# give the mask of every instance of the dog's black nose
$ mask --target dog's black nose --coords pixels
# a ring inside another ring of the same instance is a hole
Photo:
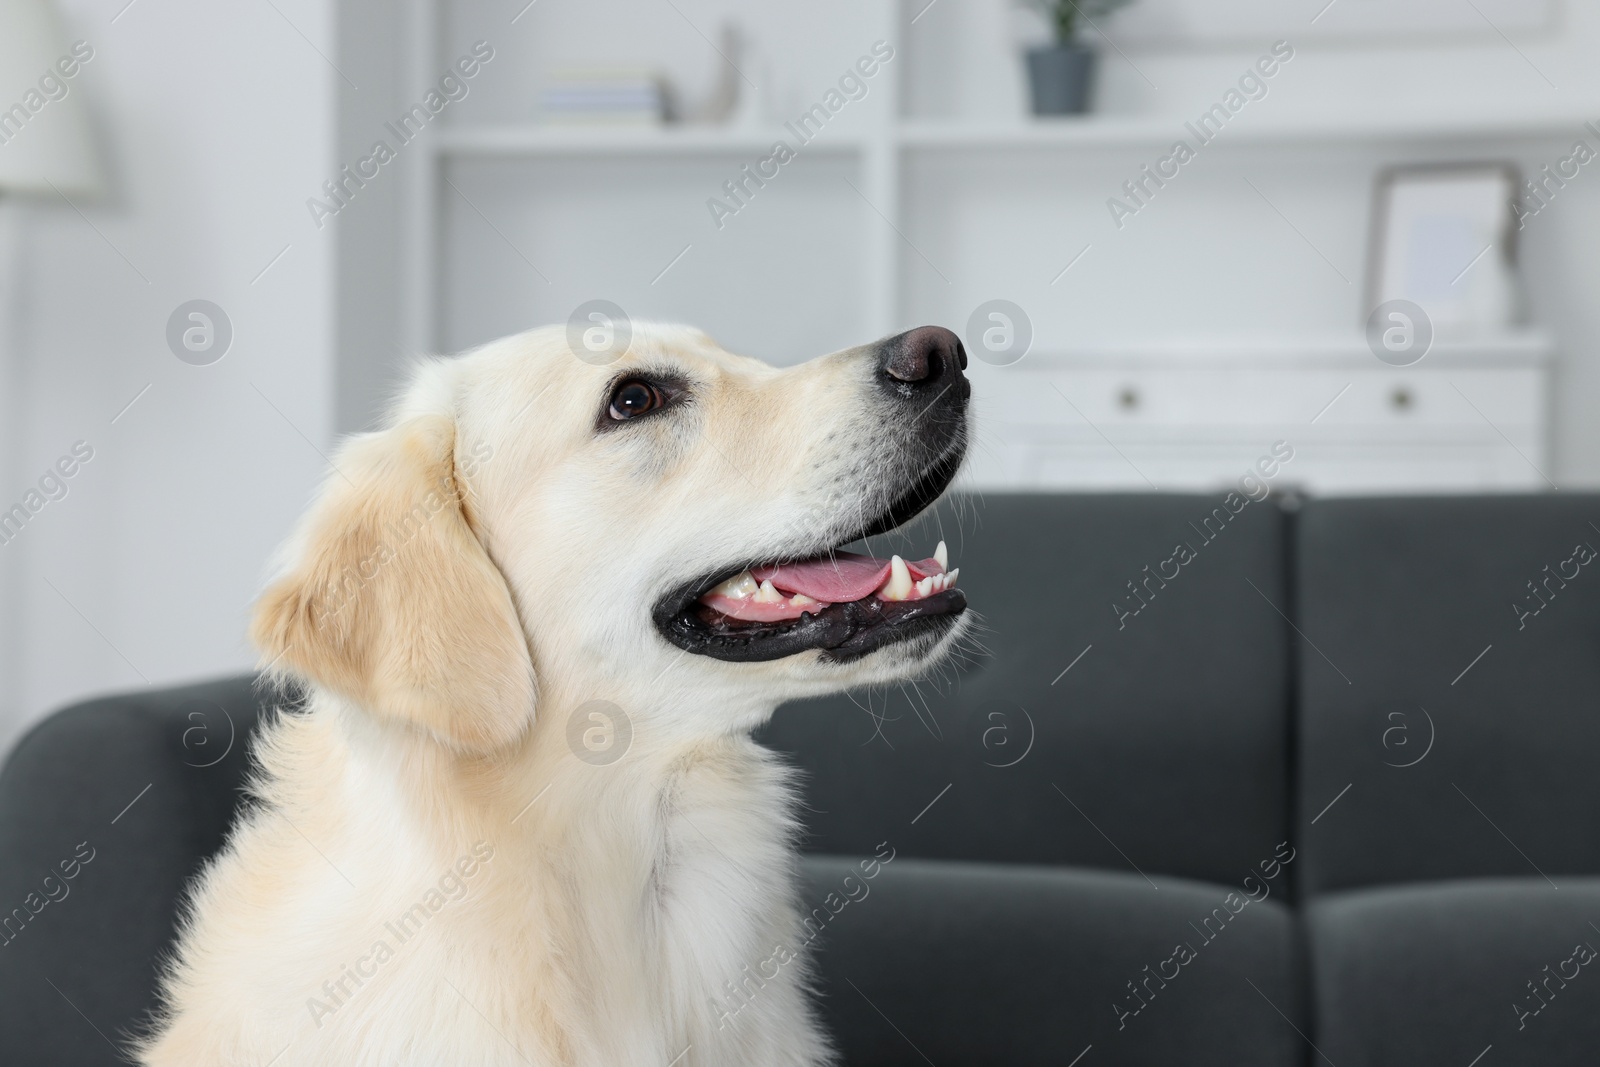
[[[924,326],[887,339],[880,344],[879,357],[883,385],[889,394],[899,399],[931,407],[935,405],[958,412],[964,411],[972,388],[963,373],[967,365],[967,357],[961,339],[950,330],[935,326]]]
[[[916,386],[936,385],[941,388],[962,378],[961,372],[967,367],[967,359],[961,339],[950,330],[935,326],[924,326],[888,339],[882,345],[881,365],[885,374],[894,381]]]
[[[968,430],[967,417],[972,388],[964,373],[968,359],[959,335],[938,326],[924,326],[888,338],[861,351],[876,360],[875,376],[880,397],[879,405],[890,440],[898,439],[904,447],[903,453],[913,467],[931,461],[943,462],[953,455],[958,463]],[[913,471],[912,482],[928,473]]]

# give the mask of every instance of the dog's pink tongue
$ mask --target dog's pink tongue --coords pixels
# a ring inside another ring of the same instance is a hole
[[[890,561],[848,552],[836,552],[833,556],[780,565],[751,568],[751,573],[756,582],[770,580],[777,589],[790,594],[798,593],[825,603],[838,603],[863,599],[880,588],[889,576],[891,565]],[[906,564],[914,581],[943,572],[943,568],[932,558]]]

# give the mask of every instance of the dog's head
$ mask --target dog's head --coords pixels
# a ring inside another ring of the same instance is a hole
[[[696,330],[635,325],[626,352],[609,364],[578,358],[561,329],[536,330],[421,369],[386,429],[349,441],[289,553],[289,562],[258,604],[253,636],[268,658],[376,714],[424,727],[459,750],[482,753],[512,740],[532,721],[536,687],[542,705],[605,698],[634,710],[673,704],[679,728],[725,730],[785,699],[909,677],[944,653],[957,637],[965,604],[942,550],[919,562],[839,554],[839,546],[901,525],[934,502],[960,467],[968,439],[966,356],[954,333],[930,326],[783,370],[725,352]]]

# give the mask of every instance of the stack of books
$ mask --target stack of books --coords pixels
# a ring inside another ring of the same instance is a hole
[[[658,73],[648,70],[611,70],[558,71],[542,94],[542,108],[547,121],[560,124],[659,125],[668,118],[668,96],[664,80]]]

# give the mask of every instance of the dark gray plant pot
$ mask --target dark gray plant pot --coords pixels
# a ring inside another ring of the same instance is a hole
[[[1055,115],[1080,114],[1088,110],[1090,89],[1096,52],[1088,46],[1075,43],[1028,50],[1027,58],[1033,113],[1037,115]]]

